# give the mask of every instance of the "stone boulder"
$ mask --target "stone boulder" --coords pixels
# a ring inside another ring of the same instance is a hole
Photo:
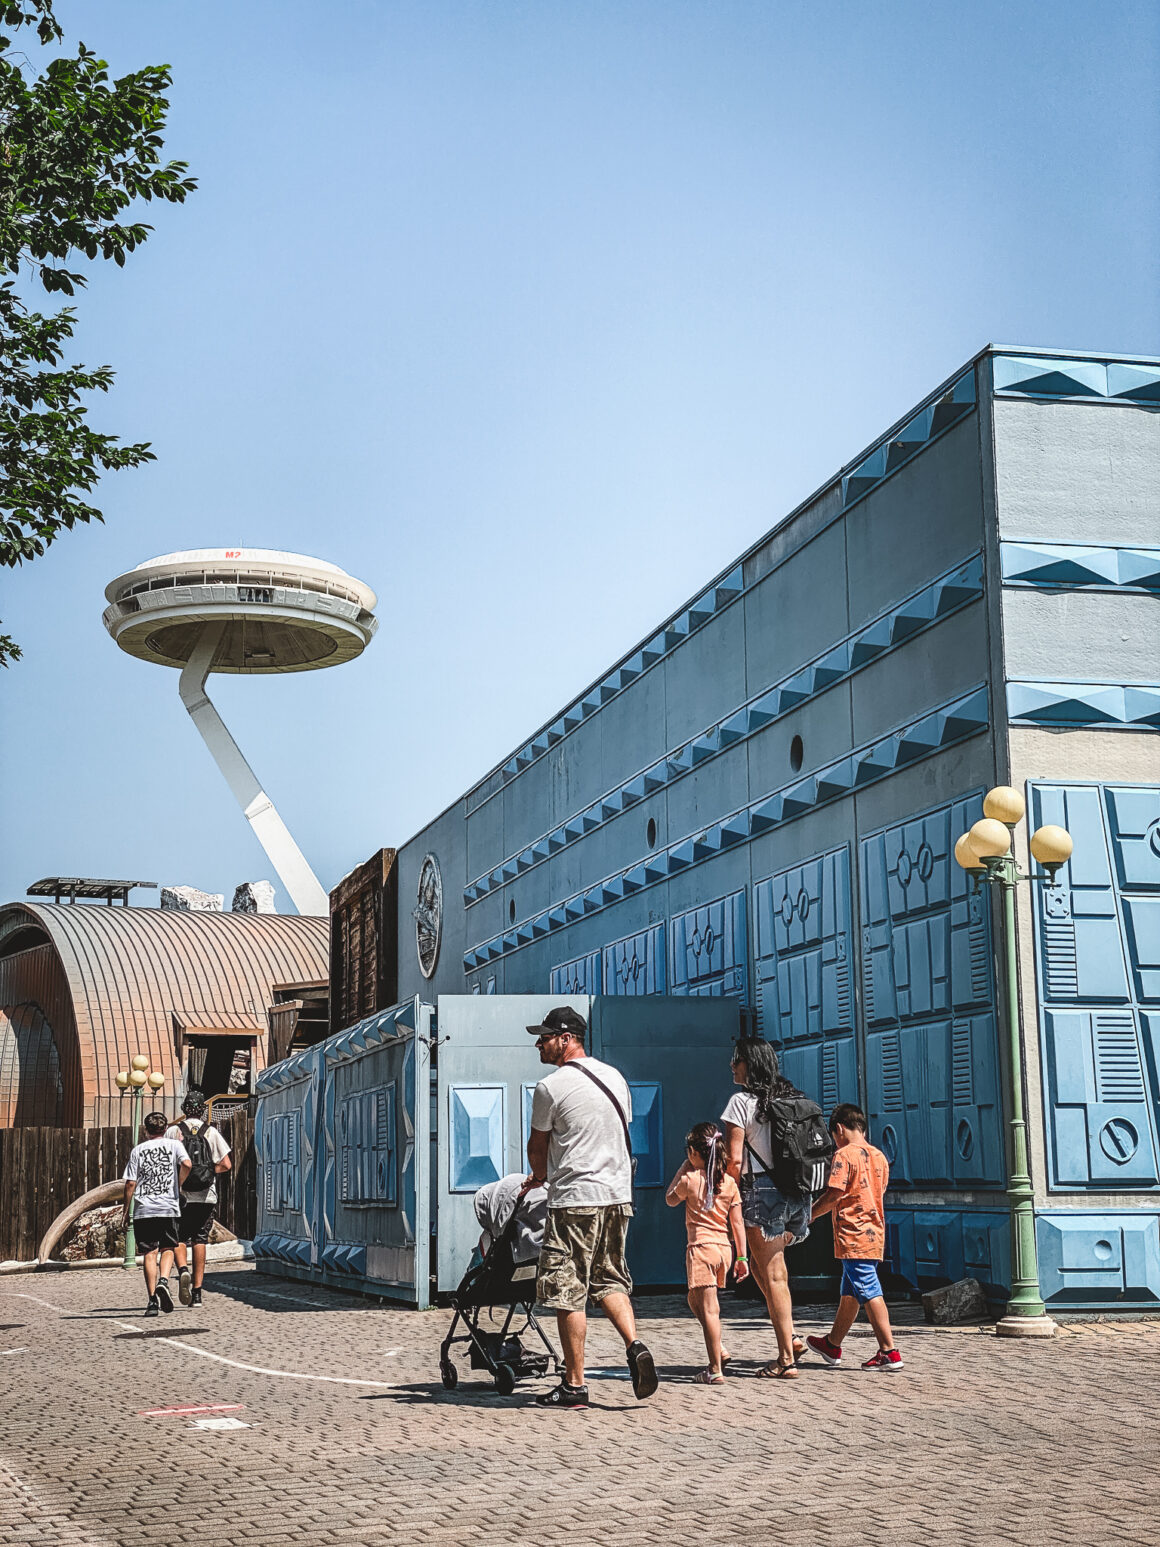
[[[244,882],[235,889],[231,907],[233,913],[274,915],[277,911],[273,884],[266,880]]]
[[[60,1258],[65,1261],[81,1261],[95,1259],[123,1259],[125,1246],[125,1233],[121,1225],[122,1205],[116,1205],[91,1209],[81,1215],[72,1228],[59,1251]]]
[[[988,1314],[987,1303],[981,1284],[973,1278],[965,1278],[954,1283],[934,1289],[921,1295],[925,1321],[938,1325],[948,1325],[966,1321],[985,1319]]]
[[[162,888],[160,896],[160,905],[163,910],[222,912],[224,904],[224,894],[210,894],[189,886],[179,886],[170,888]]]

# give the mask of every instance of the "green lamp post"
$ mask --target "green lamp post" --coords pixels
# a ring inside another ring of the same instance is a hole
[[[131,1133],[134,1145],[139,1141],[143,1119],[143,1096],[146,1085],[154,1092],[160,1090],[166,1077],[161,1073],[150,1069],[147,1056],[139,1054],[132,1059],[129,1070],[119,1072],[114,1078],[122,1096],[130,1094],[132,1102],[131,1116],[132,1122]],[[129,1218],[125,1235],[124,1267],[131,1270],[137,1266],[135,1233],[134,1227],[135,1197],[129,1203]]]
[[[984,817],[957,840],[954,852],[957,863],[975,878],[976,885],[988,885],[999,892],[1006,988],[1006,1004],[1010,1051],[1010,1092],[1011,1163],[1008,1192],[1010,1203],[1012,1243],[1012,1281],[1006,1315],[996,1325],[1000,1336],[1050,1337],[1055,1329],[1040,1294],[1034,1212],[1034,1198],[1029,1174],[1027,1138],[1023,1099],[1023,1069],[1019,989],[1016,952],[1016,890],[1018,881],[1055,886],[1057,872],[1070,856],[1074,845],[1068,831],[1053,824],[1039,828],[1030,838],[1030,851],[1044,871],[1024,876],[1012,852],[1014,833],[1026,810],[1022,794],[1007,785],[994,788],[984,798]]]

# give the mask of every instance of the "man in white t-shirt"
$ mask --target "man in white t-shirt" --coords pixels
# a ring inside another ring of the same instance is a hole
[[[552,1009],[540,1024],[526,1028],[535,1038],[542,1062],[556,1067],[535,1086],[527,1151],[529,1164],[528,1188],[547,1183],[548,1216],[537,1276],[537,1303],[556,1311],[566,1370],[558,1387],[536,1399],[540,1406],[584,1408],[589,1400],[584,1373],[587,1300],[598,1303],[623,1338],[636,1398],[648,1398],[658,1387],[653,1358],[636,1333],[624,1244],[632,1211],[633,1170],[628,1125],[631,1121],[631,1096],[625,1078],[612,1067],[585,1054],[586,1021],[569,1006]]]
[[[131,1207],[137,1246],[142,1255],[143,1270],[149,1298],[145,1315],[151,1317],[173,1310],[173,1301],[167,1280],[177,1242],[181,1183],[190,1172],[190,1157],[181,1143],[165,1136],[168,1120],[162,1112],[151,1112],[144,1118],[145,1141],[132,1148],[124,1175],[123,1226],[128,1228]]]
[[[207,1179],[191,1175],[182,1189],[178,1239],[175,1255],[179,1279],[179,1296],[183,1305],[201,1306],[207,1245],[214,1221],[217,1203],[216,1176],[231,1169],[230,1147],[222,1134],[212,1125],[205,1122],[206,1104],[202,1090],[191,1086],[183,1101],[181,1122],[168,1128],[166,1137],[183,1143],[188,1150],[195,1136],[202,1132],[208,1155],[207,1165],[212,1168]],[[194,1160],[203,1159],[200,1141],[190,1152]],[[192,1275],[187,1257],[187,1250],[192,1256]]]

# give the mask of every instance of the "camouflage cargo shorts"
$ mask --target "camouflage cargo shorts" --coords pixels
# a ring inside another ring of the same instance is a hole
[[[633,1209],[627,1203],[597,1207],[549,1208],[537,1276],[537,1304],[548,1309],[584,1311],[588,1298],[597,1304],[611,1293],[631,1294],[632,1284],[625,1257],[626,1234]]]

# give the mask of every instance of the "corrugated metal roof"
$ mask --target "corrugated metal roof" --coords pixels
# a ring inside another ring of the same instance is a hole
[[[44,930],[56,952],[71,995],[84,1096],[84,1123],[94,1125],[115,1124],[124,1118],[114,1077],[139,1052],[167,1077],[163,1103],[171,1105],[179,1087],[180,1071],[174,1045],[174,1014],[186,1024],[263,1024],[274,983],[325,979],[328,970],[329,922],[324,918],[169,911],[158,909],[14,903],[0,909],[0,929],[21,914]],[[53,1027],[59,1040],[72,1028]],[[259,1065],[264,1047],[259,1038]]]

